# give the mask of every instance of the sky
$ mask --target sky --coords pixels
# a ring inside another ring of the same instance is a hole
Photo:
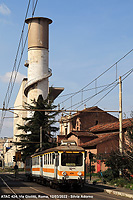
[[[106,94],[111,88],[99,94],[100,91],[104,88],[103,85],[108,85],[133,68],[133,51],[110,70],[98,79],[96,79],[98,76],[115,63],[133,48],[133,0],[73,0],[38,0],[38,2],[34,16],[46,17],[50,18],[54,23],[50,24],[49,41],[49,66],[52,70],[52,77],[50,77],[50,86],[59,87],[64,87],[63,93],[58,97],[54,103],[57,105],[60,104],[60,108],[81,110],[85,107],[97,106],[104,110],[119,110],[119,85],[107,95]],[[10,1],[8,0],[0,1],[0,61],[1,66],[0,75],[0,108],[2,108],[10,77],[13,67],[24,21],[28,2],[27,0],[20,1],[14,0]],[[131,110],[133,110],[133,72],[131,75],[125,78],[122,82],[123,112],[123,117],[130,117]],[[24,63],[28,56],[27,43],[19,69],[17,77],[8,107],[13,107],[22,79],[27,76],[27,68],[24,67]],[[11,137],[13,134],[13,118],[9,118],[14,116],[7,112],[4,122],[0,137]],[[32,17],[33,4],[36,0],[32,0],[31,3],[28,17]],[[72,97],[68,94],[74,93],[82,89],[83,87],[85,91],[83,91]],[[25,36],[27,29],[27,25],[25,25]],[[93,84],[88,84],[94,80]],[[118,112],[114,115],[118,117]],[[106,95],[100,102],[99,100]]]

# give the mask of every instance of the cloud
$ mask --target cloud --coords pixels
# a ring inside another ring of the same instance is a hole
[[[1,4],[0,5],[0,13],[3,15],[10,15],[11,12],[9,8],[3,3]]]
[[[10,81],[11,75],[12,75],[12,80],[14,80],[16,72],[14,70],[13,75],[12,74],[12,72],[7,72],[4,76],[0,76],[0,79],[1,81],[6,83]],[[18,72],[17,75],[16,79],[16,83],[21,83],[23,79],[24,77],[25,79],[25,75],[22,74]]]

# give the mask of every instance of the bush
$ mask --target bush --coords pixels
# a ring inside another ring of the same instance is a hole
[[[131,189],[131,184],[129,183],[125,186],[127,189]]]
[[[114,179],[110,181],[111,186],[112,185],[116,185],[117,179]]]
[[[103,172],[103,178],[108,182],[112,180],[113,178],[114,180],[114,175],[112,169],[107,169],[107,170]]]
[[[116,186],[123,187],[128,184],[128,181],[123,178],[119,178],[121,179],[118,179],[117,184],[118,185]]]
[[[124,187],[125,186],[127,188],[131,187],[128,185],[131,185],[127,180],[123,178],[118,178],[120,179],[114,179],[110,181],[111,185],[115,185],[120,187]]]

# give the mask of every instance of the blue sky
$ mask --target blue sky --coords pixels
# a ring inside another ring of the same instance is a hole
[[[133,48],[133,0],[72,0],[39,0],[36,10],[35,16],[47,17],[53,20],[53,22],[50,26],[50,31],[49,66],[52,70],[53,74],[50,80],[50,85],[60,87],[64,87],[65,89],[62,95],[75,92],[81,89],[98,76]],[[1,62],[0,81],[0,107],[3,107],[3,102],[7,89],[9,79],[13,66],[19,41],[28,2],[25,0],[22,1],[12,0],[13,1],[5,0],[0,2],[0,58]],[[87,91],[76,96],[61,104],[61,107],[67,108],[76,103],[95,94],[100,89],[88,90],[93,88],[108,84],[115,80],[116,74],[115,67],[87,88]],[[102,93],[91,100],[85,103],[87,107],[90,107],[96,105],[105,110],[119,110],[119,100],[118,95],[119,89],[118,86],[101,101],[97,104],[95,103],[107,93]],[[132,74],[123,81],[123,111],[128,118],[130,115],[130,111],[133,110],[133,76]],[[13,107],[13,106],[22,78],[27,76],[27,70],[24,66],[24,61],[27,60],[27,44],[19,70],[17,79],[11,98],[9,107]],[[117,77],[121,76],[133,67],[133,51],[117,65]],[[4,120],[4,122],[1,137],[13,135],[12,128],[13,124],[12,119],[8,118]],[[55,105],[65,100],[68,96],[58,98],[55,102]],[[32,0],[28,17],[31,17],[32,7]],[[84,104],[77,109],[84,109]],[[25,32],[27,29],[27,24],[25,27]],[[8,112],[6,116],[11,116]]]

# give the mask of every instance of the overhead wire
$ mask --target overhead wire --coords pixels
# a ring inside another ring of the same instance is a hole
[[[98,103],[110,93],[110,92],[120,83],[116,81],[119,79],[116,80],[111,83],[107,85],[104,86],[107,86],[95,94],[89,97],[88,97],[85,99],[81,101],[74,104],[73,107],[77,105],[80,105],[74,109],[77,109],[84,104],[99,94],[109,89],[110,89],[109,92],[106,93],[101,99],[96,102],[93,106],[97,104]],[[124,74],[122,76],[122,81],[126,79],[124,78],[127,78],[133,71],[133,69],[130,70]],[[66,108],[68,109],[71,107]],[[115,83],[116,82],[118,83]]]
[[[58,104],[61,104],[65,102],[77,94],[81,92],[87,87],[97,80],[103,75],[115,66],[116,66],[116,78],[117,80],[117,75],[118,65],[117,64],[127,56],[133,51],[133,49],[132,49],[128,52],[122,57],[112,65],[103,72],[98,76],[90,82],[85,86],[76,92],[74,93],[69,97],[63,101]]]
[[[28,36],[28,33],[27,33],[24,44],[23,43],[23,38],[25,25],[25,21],[28,15],[29,10],[30,6],[31,0],[29,0],[27,8],[25,17],[24,22],[22,29],[20,38],[15,59],[11,75],[8,86],[7,90],[3,103],[3,108],[7,108],[9,104],[9,103],[13,90],[17,75],[21,62],[24,51],[26,44]],[[1,132],[4,120],[6,114],[6,110],[3,110],[2,112],[0,126],[0,132]],[[33,17],[35,12],[38,1],[39,0],[36,0],[32,13],[32,17]],[[22,49],[20,53],[20,57],[17,67],[16,66],[16,65],[18,58],[21,45],[22,45]]]
[[[112,85],[113,89],[112,87],[102,98],[99,98],[101,99],[97,101],[93,106],[97,104],[102,100],[114,89],[115,89],[115,88],[119,83],[118,81],[114,86]],[[121,76],[122,77],[122,81],[126,79],[133,71],[133,68]],[[85,99],[87,100],[83,103],[85,103],[91,99]],[[109,87],[106,87],[105,90],[109,89]],[[104,88],[101,92],[100,90],[100,93],[104,91]],[[83,105],[82,103],[80,106]],[[115,82],[111,83],[113,84]],[[96,93],[95,97],[97,95]],[[124,76],[125,76],[125,77],[124,78]],[[116,81],[117,81],[117,80],[116,79]],[[99,94],[99,93],[98,92],[98,94]],[[93,94],[93,96],[94,96],[94,95]],[[76,107],[76,109],[77,109],[77,108]]]
[[[83,92],[89,91],[97,89],[104,87],[109,85],[107,83],[106,85],[102,85],[100,86],[94,87],[80,91]],[[73,93],[69,93],[64,95],[61,95],[57,98],[60,98],[74,94],[76,93],[74,91]]]
[[[89,97],[88,97],[82,101],[79,102],[73,105],[74,106],[78,105],[79,103],[80,105],[76,108],[74,109],[76,109],[88,101],[102,92],[107,90],[108,88],[112,87],[112,85],[117,81],[113,81],[113,82],[109,84],[104,88],[95,94]],[[66,108],[68,109],[71,107]],[[81,103],[82,104],[80,104],[80,103]]]

